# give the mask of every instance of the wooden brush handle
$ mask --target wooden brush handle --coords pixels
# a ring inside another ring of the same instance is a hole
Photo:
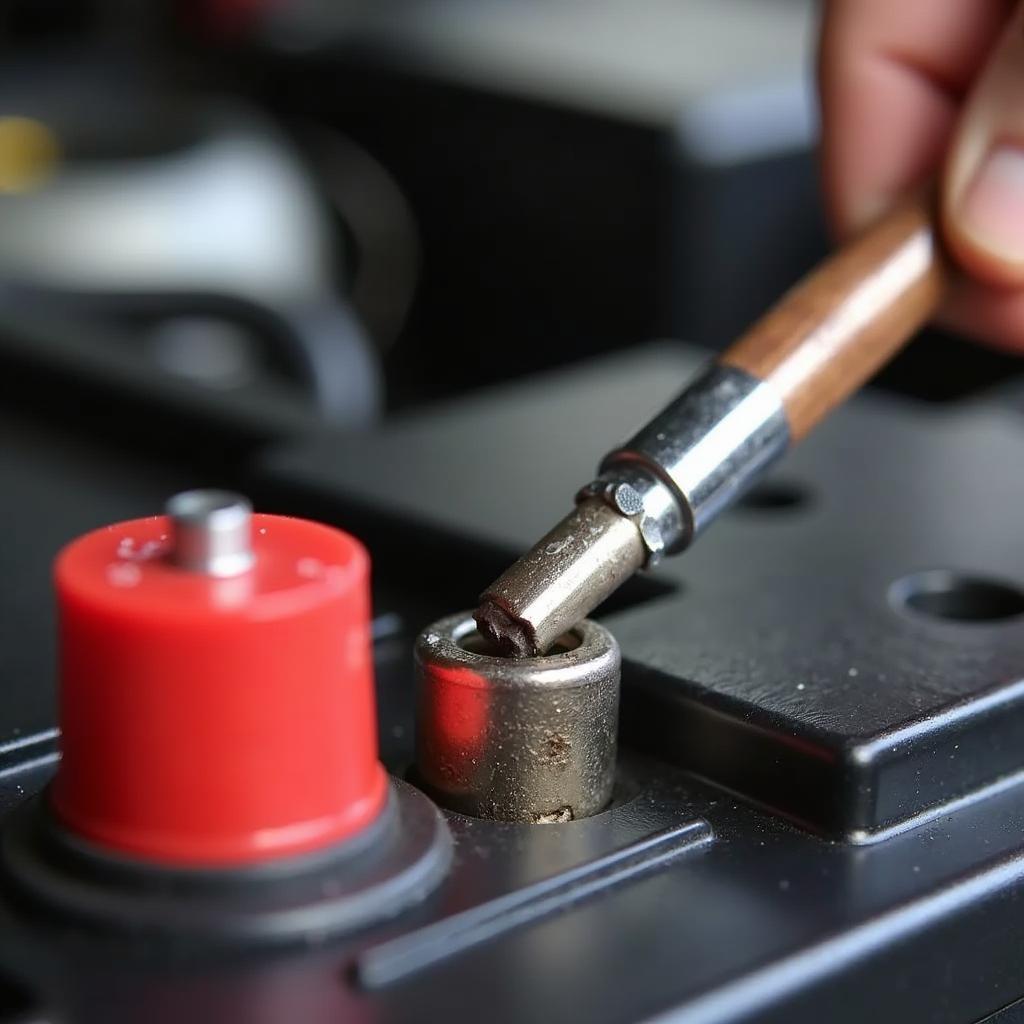
[[[872,376],[935,311],[943,292],[947,271],[934,233],[930,193],[908,200],[837,252],[800,283],[722,355],[721,362],[743,370],[771,384],[782,398],[793,442],[803,437],[815,424]]]

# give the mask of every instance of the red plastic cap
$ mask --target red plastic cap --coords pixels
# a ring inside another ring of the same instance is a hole
[[[320,849],[356,833],[377,817],[387,796],[386,776],[377,758],[370,613],[368,556],[357,539],[320,523],[258,514],[252,520],[254,568],[223,579],[174,567],[166,558],[170,528],[165,516],[126,522],[90,533],[69,545],[58,557],[55,574],[60,623],[60,712],[62,759],[52,791],[52,805],[67,827],[95,843],[130,856],[175,865],[242,865]]]

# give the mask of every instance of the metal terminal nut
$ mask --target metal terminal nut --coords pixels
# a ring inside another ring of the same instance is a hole
[[[676,498],[659,480],[638,467],[625,467],[613,478],[598,478],[582,488],[575,497],[578,504],[592,498],[598,499],[635,524],[644,543],[645,553],[644,567],[651,568],[660,562],[666,550],[665,526],[669,524],[674,533],[676,526],[673,517],[677,516]]]
[[[551,823],[589,816],[603,809],[611,799],[614,780],[621,655],[616,641],[604,627],[586,619],[565,635],[545,657],[506,658],[490,655],[469,611],[442,619],[424,631],[416,642],[417,690],[416,770],[419,782],[445,807],[477,817],[516,822]]]

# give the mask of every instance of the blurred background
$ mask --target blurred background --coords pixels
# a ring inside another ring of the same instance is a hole
[[[720,349],[826,250],[815,168],[816,115],[811,77],[817,5],[807,0],[18,0],[7,0],[0,23],[5,49],[0,68],[0,398],[102,423],[110,390],[137,392],[141,408],[201,407],[212,425],[223,408],[246,438],[277,435],[312,421],[362,429],[387,412],[662,336]],[[1017,361],[935,333],[912,346],[877,383],[932,402],[1006,385],[1021,372]]]

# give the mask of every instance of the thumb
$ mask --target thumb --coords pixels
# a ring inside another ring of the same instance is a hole
[[[959,120],[946,164],[942,187],[942,219],[946,243],[966,272],[986,283],[1007,286],[1024,286],[1024,3],[1020,4],[1008,23],[992,55],[973,86]]]

